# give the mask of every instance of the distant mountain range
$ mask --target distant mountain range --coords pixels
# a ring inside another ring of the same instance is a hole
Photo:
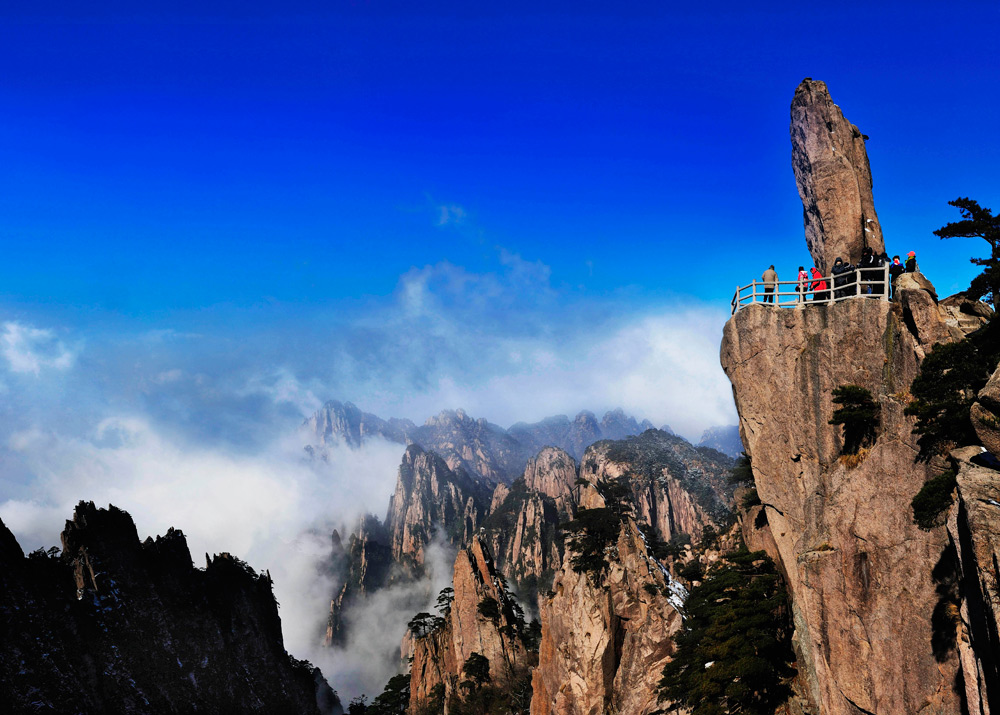
[[[344,443],[355,448],[374,436],[405,445],[416,444],[441,456],[451,469],[465,469],[470,475],[480,477],[491,484],[508,483],[520,476],[528,460],[546,446],[558,447],[578,460],[590,445],[602,440],[617,440],[637,435],[655,426],[648,420],[639,421],[619,409],[607,412],[599,421],[594,413],[583,410],[572,419],[564,415],[552,416],[535,423],[519,422],[506,429],[481,418],[471,418],[463,409],[443,411],[419,426],[407,419],[385,418],[363,411],[353,404],[331,400],[303,423],[309,453],[321,459],[328,446]],[[742,452],[737,427],[714,427],[705,432],[698,446],[708,446],[734,458]],[[658,428],[670,434],[674,434],[668,425]]]

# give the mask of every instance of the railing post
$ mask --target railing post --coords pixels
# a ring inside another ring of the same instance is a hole
[[[832,271],[827,281],[828,289],[828,294],[827,303],[832,305],[835,301],[834,278]]]
[[[855,296],[861,296],[861,271],[859,268],[855,268],[854,276],[856,289],[855,290]]]
[[[754,278],[752,285],[752,303],[757,303],[757,282]]]
[[[890,264],[886,263],[883,268],[883,289],[881,299],[884,303],[889,301],[890,284],[889,281],[889,272]]]

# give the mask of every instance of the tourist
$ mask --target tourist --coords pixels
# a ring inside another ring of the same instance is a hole
[[[852,264],[846,263],[840,257],[836,257],[831,273],[834,277],[834,294],[835,300],[849,296],[849,289],[845,287],[850,283],[853,276],[846,275],[855,268]]]
[[[764,284],[764,303],[774,303],[774,295],[775,285],[778,280],[778,275],[774,269],[774,265],[771,265],[764,273],[762,277]]]
[[[799,266],[797,280],[798,303],[803,303],[806,299],[806,295],[809,285],[809,275],[803,266]]]
[[[863,251],[862,257],[859,263],[860,274],[860,278],[863,282],[861,293],[866,294],[872,294],[874,291],[874,282],[878,280],[878,272],[872,269],[876,268],[878,264],[877,260],[871,247],[866,247]]]
[[[896,280],[906,269],[900,261],[900,257],[898,255],[894,255],[889,268],[890,284],[890,300],[894,299],[896,290],[895,286]]]
[[[917,271],[917,264],[914,251],[910,251],[907,255],[907,258],[905,262],[905,273],[912,273]]]
[[[816,266],[811,267],[811,272],[813,280],[811,287],[814,301],[824,301],[828,299],[829,295],[827,289],[827,284],[822,275]]]

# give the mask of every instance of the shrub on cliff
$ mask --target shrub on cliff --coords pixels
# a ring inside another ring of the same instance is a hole
[[[911,502],[915,524],[925,530],[929,530],[941,524],[940,515],[950,507],[952,500],[952,493],[956,486],[956,471],[948,470],[932,478],[926,482]]]
[[[935,345],[922,364],[920,372],[911,385],[910,391],[914,399],[905,409],[905,413],[918,417],[913,431],[920,435],[918,461],[927,461],[935,456],[945,455],[956,446],[980,443],[970,419],[970,410],[979,391],[983,388],[995,369],[1000,358],[1000,329],[992,322],[959,342]]]
[[[559,526],[567,533],[567,542],[574,553],[570,561],[571,567],[578,573],[589,574],[593,586],[598,586],[609,565],[608,554],[614,548],[622,522],[632,511],[630,499],[631,493],[627,485],[619,480],[600,480],[595,487],[604,499],[606,507],[587,509],[583,508],[579,509],[574,519]]]
[[[846,455],[856,454],[864,447],[871,446],[875,441],[880,419],[880,410],[878,405],[873,399],[870,391],[858,385],[843,385],[834,389],[832,393],[834,403],[840,405],[828,423],[834,425],[844,425],[844,444],[842,452]]]
[[[659,687],[660,702],[669,701],[672,709],[689,708],[692,715],[719,715],[730,713],[771,714],[789,695],[788,683],[793,673],[794,656],[790,645],[791,633],[785,589],[772,561],[762,552],[751,552],[744,548],[727,556],[722,567],[712,572],[702,584],[692,590],[685,604],[685,628],[673,636],[677,650],[674,657],[664,668]]]

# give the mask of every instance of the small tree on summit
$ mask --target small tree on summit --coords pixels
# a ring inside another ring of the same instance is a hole
[[[973,280],[967,292],[968,297],[974,300],[985,299],[992,302],[995,311],[1000,311],[1000,216],[994,216],[990,209],[982,207],[974,200],[967,198],[958,198],[948,203],[961,211],[962,221],[949,223],[933,232],[938,238],[968,237],[976,237],[984,239],[991,247],[990,257],[984,258],[970,258],[973,264],[984,267],[983,272]]]
[[[843,385],[832,390],[833,401],[842,407],[834,411],[830,424],[844,426],[844,454],[857,454],[861,449],[874,443],[879,422],[879,405],[875,403],[869,390],[856,385]]]

